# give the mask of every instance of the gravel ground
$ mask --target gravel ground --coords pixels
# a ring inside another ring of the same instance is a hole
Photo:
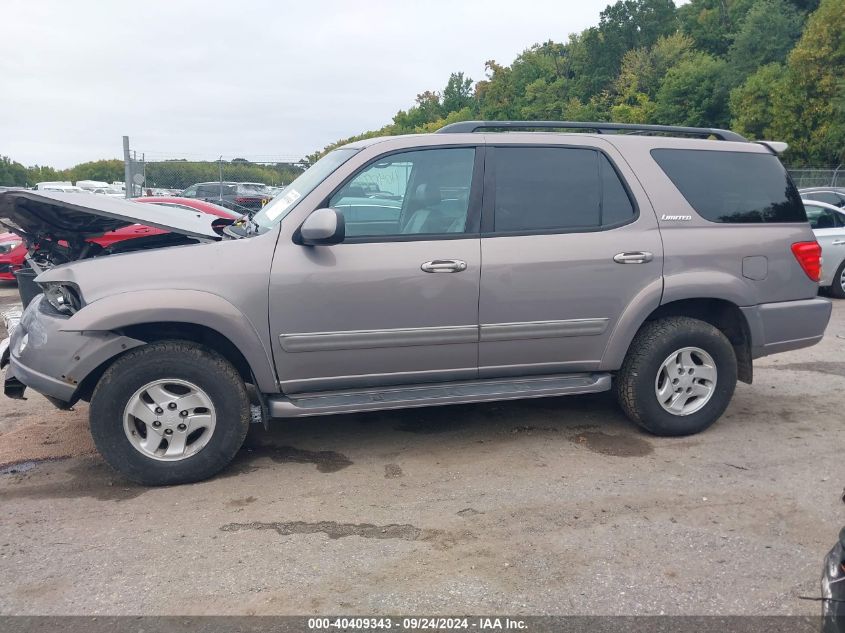
[[[845,302],[838,302],[825,340],[815,347],[764,359],[757,363],[754,386],[740,384],[725,417],[706,433],[683,439],[653,438],[625,421],[609,394],[332,417],[276,423],[269,433],[255,427],[235,463],[216,479],[190,486],[156,489],[136,487],[111,471],[92,450],[84,404],[62,413],[34,394],[25,402],[0,399],[0,500],[0,614],[383,614],[387,613],[638,614],[818,614],[819,605],[798,597],[817,594],[822,559],[845,520],[845,508],[840,499],[845,481],[842,390],[845,385]],[[13,299],[14,288],[0,287],[0,310]]]

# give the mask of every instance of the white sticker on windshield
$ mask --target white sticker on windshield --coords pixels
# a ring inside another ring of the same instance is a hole
[[[268,220],[273,221],[278,217],[297,200],[301,197],[301,194],[295,190],[291,190],[280,199],[271,203],[270,208],[266,210],[265,214]]]

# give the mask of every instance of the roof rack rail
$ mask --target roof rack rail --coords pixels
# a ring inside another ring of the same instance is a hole
[[[733,131],[715,128],[705,128],[678,126],[600,122],[547,121],[465,121],[449,124],[439,129],[436,133],[465,133],[488,129],[522,129],[526,128],[535,129],[539,128],[554,129],[580,129],[591,130],[599,134],[624,132],[657,133],[693,136],[706,138],[711,136],[723,141],[736,141],[747,142],[746,138]]]

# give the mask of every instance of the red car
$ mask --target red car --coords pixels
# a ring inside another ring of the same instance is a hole
[[[235,213],[218,205],[201,200],[176,197],[141,197],[133,200],[137,202],[173,207],[175,213],[196,211],[228,219],[239,217]],[[0,281],[15,281],[14,272],[22,267],[27,250],[20,237],[12,233],[2,233],[0,237]],[[167,231],[141,225],[133,225],[109,232],[89,240],[105,248],[117,242],[140,237],[163,234]]]

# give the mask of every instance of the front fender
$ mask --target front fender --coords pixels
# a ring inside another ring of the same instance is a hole
[[[278,386],[269,348],[256,328],[240,310],[223,297],[204,291],[177,289],[141,290],[110,295],[87,305],[65,322],[61,329],[70,332],[93,331],[112,331],[134,325],[165,322],[201,325],[216,331],[230,340],[240,351],[247,361],[254,375],[258,388],[265,393],[278,392]]]

